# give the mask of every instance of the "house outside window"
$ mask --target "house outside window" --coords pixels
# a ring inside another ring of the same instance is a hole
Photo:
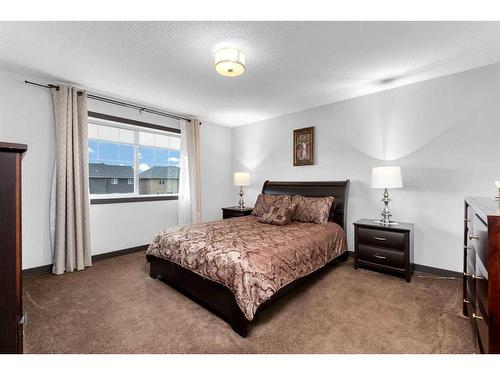
[[[180,161],[180,134],[171,132],[136,126],[89,117],[88,155],[89,163],[89,185],[91,198],[142,197],[164,195],[177,196],[179,189]]]

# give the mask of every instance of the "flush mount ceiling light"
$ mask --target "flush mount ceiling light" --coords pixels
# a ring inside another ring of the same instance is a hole
[[[242,51],[236,48],[223,48],[218,50],[215,54],[215,68],[218,73],[223,76],[228,77],[236,77],[244,73],[246,68],[245,65],[245,56]]]

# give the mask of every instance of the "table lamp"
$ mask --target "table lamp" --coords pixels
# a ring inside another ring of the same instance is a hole
[[[401,171],[400,167],[376,167],[372,168],[371,183],[371,188],[384,188],[384,196],[382,200],[385,206],[381,214],[383,218],[382,220],[375,221],[383,225],[397,225],[398,223],[394,222],[390,219],[392,215],[391,214],[389,208],[389,203],[390,199],[389,197],[388,188],[401,188],[403,187],[401,175]]]
[[[240,197],[239,204],[239,208],[242,209],[244,208],[244,202],[243,197],[244,193],[243,190],[243,186],[247,186],[250,185],[250,174],[246,172],[236,172],[235,171],[233,180],[235,186],[240,186],[240,191],[239,193]]]

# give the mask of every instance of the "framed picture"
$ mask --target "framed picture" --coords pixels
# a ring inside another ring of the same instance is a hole
[[[314,127],[306,127],[308,128],[295,129],[293,136],[293,166],[314,165]]]

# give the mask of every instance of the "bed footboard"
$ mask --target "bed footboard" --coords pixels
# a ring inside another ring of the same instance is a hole
[[[247,327],[249,322],[237,304],[233,294],[229,289],[222,285],[199,275],[172,262],[152,256],[148,255],[147,259],[150,264],[150,277],[155,279],[158,278],[170,286],[182,293],[228,322],[234,331],[242,337],[247,337]]]

